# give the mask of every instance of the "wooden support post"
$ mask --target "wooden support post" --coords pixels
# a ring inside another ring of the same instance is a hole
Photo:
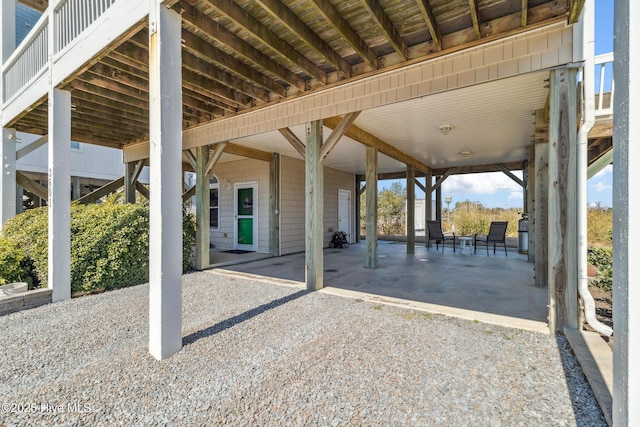
[[[549,201],[548,209],[549,215],[548,274],[550,302],[549,307],[549,328],[552,333],[561,334],[564,327],[577,329],[579,324],[578,296],[577,285],[577,201],[576,164],[577,130],[576,68],[561,68],[551,71],[550,88],[549,158],[549,183],[548,187]]]
[[[535,286],[543,288],[548,288],[548,194],[549,184],[548,166],[549,146],[548,142],[535,143],[535,201],[534,222],[533,227],[536,238],[534,267],[535,271]]]
[[[80,178],[78,177],[71,177],[72,189],[72,200],[76,200],[80,198],[81,196],[81,185]]]
[[[424,209],[425,225],[425,247],[428,247],[429,240],[428,239],[428,234],[427,221],[432,220],[433,216],[432,209],[432,174],[428,172],[425,176],[425,205]]]
[[[125,203],[136,204],[136,185],[137,179],[135,176],[136,162],[127,162],[125,165],[124,183],[125,193]]]
[[[210,202],[209,175],[206,171],[206,166],[208,162],[209,150],[208,146],[201,146],[196,149],[195,161],[196,165],[195,171],[196,175],[196,236],[195,259],[195,266],[196,270],[202,270],[210,266]]]
[[[436,204],[436,220],[440,222],[442,221],[442,186],[439,186],[436,190],[436,196],[435,194]],[[440,179],[436,176],[436,180]],[[426,228],[426,223],[425,225],[425,230]]]
[[[613,182],[613,318],[615,333],[613,356],[613,426],[640,426],[640,368],[640,309],[640,267],[638,263],[640,259],[640,223],[640,197],[635,186],[640,180],[640,148],[638,144],[640,133],[639,113],[640,83],[637,78],[640,74],[640,44],[640,10],[637,0],[618,0],[614,6],[614,73],[615,89],[613,123],[613,173],[615,178]]]
[[[406,228],[406,236],[407,254],[415,254],[415,186],[415,168],[409,165],[407,168],[406,184],[407,188],[407,195]]]
[[[14,129],[2,128],[2,140],[0,143],[0,230],[5,222],[9,219],[14,217],[16,213],[16,187],[17,183],[16,178],[16,134]]]
[[[24,194],[24,190],[21,185],[16,185],[16,215],[20,214],[25,211],[24,210],[23,202]]]
[[[527,162],[525,162],[525,166],[522,171],[523,175],[522,183],[523,197],[523,213],[527,215],[528,209],[528,184],[529,180],[528,175],[528,171]]]
[[[280,182],[280,153],[273,153],[270,165],[270,218],[269,241],[269,250],[273,256],[280,256]]]
[[[375,147],[366,146],[366,171],[365,175],[366,183],[366,238],[366,262],[365,267],[370,268],[377,268],[377,226],[378,222],[377,205],[378,190],[377,173],[377,151]]]
[[[70,204],[71,200],[70,187],[70,151],[71,129],[71,93],[51,87],[49,94],[48,125],[50,139],[48,146],[48,171],[49,176],[48,205],[48,287],[53,290],[52,301],[59,301],[71,298],[70,269]]]
[[[527,174],[528,178],[527,189],[527,203],[528,225],[528,263],[535,263],[535,244],[536,240],[535,227],[535,213],[536,209],[535,198],[536,179],[535,158],[535,146],[530,146],[528,149]]]
[[[149,351],[157,360],[166,359],[182,348],[182,293],[181,285],[182,263],[182,203],[181,198],[182,134],[181,19],[179,14],[163,5],[161,0],[150,1],[149,32],[150,158],[150,241],[149,338]]]
[[[322,133],[322,121],[318,120],[306,124],[306,154],[305,158],[306,168],[306,191],[305,228],[306,242],[305,247],[306,257],[305,279],[308,290],[317,290],[323,288],[323,199],[324,195],[323,168],[320,159],[320,153],[323,140]]]
[[[356,223],[355,231],[356,229],[355,242],[360,244],[361,238],[361,195],[362,194],[361,187],[361,182],[362,182],[358,176],[356,176],[355,181],[356,194],[355,201],[355,225]]]

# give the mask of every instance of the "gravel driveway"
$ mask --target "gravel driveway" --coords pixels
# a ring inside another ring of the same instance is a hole
[[[157,361],[148,354],[148,284],[59,303],[0,317],[2,344],[0,351],[0,425],[161,425],[180,426],[229,424],[262,426],[299,425],[383,425],[494,426],[498,425],[565,426],[605,426],[606,422],[577,361],[564,338],[439,316],[241,278],[224,276],[210,271],[183,276],[183,350],[166,361]]]

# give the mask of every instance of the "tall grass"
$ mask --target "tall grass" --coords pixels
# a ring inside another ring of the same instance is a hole
[[[443,215],[443,228],[447,231],[455,231],[456,235],[463,236],[473,236],[475,233],[487,235],[491,221],[508,221],[507,236],[518,237],[518,221],[522,218],[521,211],[515,208],[506,209],[500,208],[485,208],[482,204],[466,201],[457,203],[450,216],[450,225],[446,220],[448,215]]]
[[[589,246],[597,247],[612,248],[612,228],[613,224],[612,209],[599,206],[589,207],[587,214],[587,228],[588,242]]]

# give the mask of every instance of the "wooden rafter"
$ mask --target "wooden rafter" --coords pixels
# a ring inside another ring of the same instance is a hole
[[[387,39],[396,52],[401,56],[402,60],[408,59],[408,49],[406,44],[400,35],[393,23],[377,0],[361,0],[361,2],[371,14],[371,16],[385,35]]]
[[[344,77],[349,78],[351,75],[351,68],[347,61],[339,55],[319,36],[314,32],[294,13],[279,0],[254,0],[256,4],[260,5],[272,18],[282,23],[286,28],[319,54],[325,60],[342,73]]]
[[[479,14],[477,0],[469,0],[470,13],[475,34],[477,40],[481,39],[480,25],[481,23],[479,18]]]
[[[332,4],[327,0],[310,0],[310,4],[314,7],[317,13],[322,16],[327,23],[332,26],[334,30],[340,34],[345,40],[360,56],[374,70],[378,68],[378,58],[367,44],[349,24]]]
[[[431,171],[430,167],[373,135],[354,125],[352,125],[345,131],[344,135],[366,146],[376,148],[379,152],[399,161],[409,166],[413,166],[421,172],[428,173]],[[334,129],[340,124],[341,118],[339,117],[332,117],[323,119],[323,124],[329,128]]]
[[[208,4],[215,8],[218,12],[222,14],[266,45],[275,53],[283,57],[290,62],[292,66],[298,66],[313,78],[324,84],[326,83],[326,74],[319,68],[300,53],[294,49],[243,9],[231,0],[203,0]],[[192,4],[197,3],[197,0],[185,0]]]
[[[417,3],[432,39],[433,44],[437,50],[442,50],[442,37],[436,20],[430,4],[428,0],[417,0]]]

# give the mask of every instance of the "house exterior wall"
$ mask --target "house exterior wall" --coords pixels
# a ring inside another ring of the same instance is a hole
[[[254,225],[257,229],[257,252],[269,253],[269,196],[270,192],[269,173],[269,163],[252,159],[246,159],[237,161],[218,163],[213,169],[213,174],[219,179],[219,230],[211,229],[210,234],[210,241],[219,249],[234,249],[234,227],[235,223],[234,212],[234,185],[242,183],[257,183],[257,215],[254,213]]]
[[[280,241],[282,255],[305,251],[305,161],[284,156],[281,159]],[[351,191],[351,228],[348,232],[353,240],[355,229],[354,219],[355,205],[355,178],[353,174],[324,167],[324,206],[323,247],[328,247],[334,231],[338,231],[338,190],[342,189]]]

